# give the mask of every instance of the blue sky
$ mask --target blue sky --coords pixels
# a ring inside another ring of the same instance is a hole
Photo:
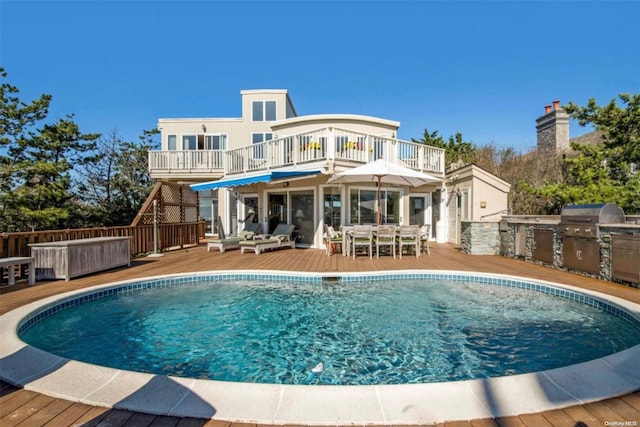
[[[9,74],[7,81],[18,87],[25,102],[47,93],[54,95],[49,118],[53,120],[71,112],[83,132],[106,133],[114,128],[127,139],[136,140],[143,130],[155,127],[159,118],[200,117],[240,117],[240,90],[265,88],[288,89],[298,114],[346,113],[368,115],[400,121],[400,139],[420,138],[425,128],[447,136],[458,132],[478,145],[493,144],[525,151],[536,146],[535,120],[554,99],[584,105],[593,96],[601,106],[623,92],[640,93],[640,2],[587,2],[573,1],[503,2],[415,1],[289,2],[137,1],[0,1],[0,64]],[[572,137],[589,131],[572,122]]]

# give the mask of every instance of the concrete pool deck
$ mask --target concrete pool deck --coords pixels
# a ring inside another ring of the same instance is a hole
[[[538,412],[581,404],[623,394],[640,389],[640,346],[594,361],[539,373],[489,379],[446,383],[388,386],[297,386],[219,382],[149,375],[98,367],[57,357],[27,346],[16,338],[15,331],[19,320],[39,306],[58,300],[62,295],[54,295],[32,303],[27,303],[4,315],[0,324],[2,339],[0,376],[11,383],[23,385],[25,389],[64,399],[100,406],[112,407],[148,413],[225,420],[248,423],[325,425],[368,424],[425,424],[453,420],[470,420]],[[639,315],[637,304],[615,297],[605,298]],[[435,258],[425,256],[423,262],[427,264]],[[353,266],[366,267],[367,263],[357,263]],[[84,281],[95,284],[95,277]]]

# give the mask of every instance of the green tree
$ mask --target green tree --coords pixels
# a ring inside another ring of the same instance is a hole
[[[84,166],[77,184],[78,198],[86,206],[83,222],[88,226],[96,225],[113,226],[130,224],[146,199],[155,181],[148,176],[148,151],[155,146],[154,136],[160,132],[156,129],[145,130],[138,143],[134,143],[123,139],[115,129],[109,132],[106,137],[100,138],[97,143],[94,160]]]
[[[557,213],[564,205],[571,204],[598,203],[612,202],[618,204],[628,214],[640,214],[640,95],[620,94],[623,107],[618,106],[615,99],[603,107],[597,105],[595,99],[590,99],[586,107],[580,107],[572,102],[563,108],[583,126],[590,124],[603,135],[601,144],[589,145],[572,144],[572,148],[578,155],[566,155],[565,160],[566,177],[563,182],[546,185],[531,191],[535,194],[549,200],[549,213]]]
[[[6,231],[15,229],[15,224],[19,219],[18,198],[14,192],[22,183],[19,177],[21,158],[26,142],[30,137],[30,131],[36,124],[47,116],[51,99],[51,95],[43,95],[39,98],[29,103],[22,102],[18,96],[19,89],[3,80],[0,86],[0,231]],[[0,77],[4,79],[8,76],[4,69],[0,67]]]
[[[69,225],[67,221],[74,213],[75,206],[73,194],[71,190],[71,176],[74,165],[81,165],[90,159],[86,155],[94,148],[94,141],[99,135],[81,133],[71,114],[53,124],[41,123],[46,119],[51,99],[51,95],[44,95],[28,104],[21,101],[18,97],[19,89],[5,82],[1,86],[0,101],[0,122],[1,126],[0,147],[0,228],[4,231],[21,231],[63,228]],[[3,79],[8,75],[0,69]]]
[[[421,139],[412,139],[413,142],[439,147],[445,149],[445,162],[447,171],[452,163],[458,163],[464,165],[472,163],[510,183],[511,187],[509,198],[509,212],[516,215],[531,214],[542,214],[551,209],[547,199],[536,193],[531,189],[561,182],[563,178],[562,171],[562,160],[560,156],[550,157],[536,150],[523,154],[511,147],[501,148],[492,143],[480,146],[464,140],[461,133],[457,133],[446,140],[437,131],[431,132],[426,129]]]
[[[443,136],[438,135],[439,131],[430,132],[425,128],[422,139],[412,139],[412,142],[423,144],[445,149],[445,169],[448,169],[452,163],[461,162],[465,164],[473,162],[474,155],[476,148],[472,142],[464,141],[461,133],[459,132],[445,140]]]

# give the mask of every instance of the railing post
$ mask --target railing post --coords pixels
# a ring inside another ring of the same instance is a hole
[[[158,226],[157,205],[157,200],[153,200],[153,221],[154,227],[153,231],[154,247],[154,254],[158,253]]]
[[[336,156],[336,146],[335,139],[334,128],[330,127],[328,128],[327,145],[326,150],[327,156],[327,160],[335,160]]]
[[[158,219],[158,211],[157,213],[158,205],[158,201],[153,199],[153,254],[150,255],[150,257],[160,257],[165,255],[158,252],[158,226],[159,228]]]

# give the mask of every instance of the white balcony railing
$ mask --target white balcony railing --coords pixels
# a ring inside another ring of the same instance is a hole
[[[176,170],[181,171],[192,170],[211,171],[224,169],[224,156],[225,150],[187,150],[183,151],[149,151],[149,170],[153,172],[159,170]]]
[[[444,149],[391,138],[363,134],[336,128],[325,128],[294,135],[281,137],[268,141],[227,150],[157,151],[149,151],[149,167],[151,172],[172,170],[176,172],[213,171],[222,172],[226,175],[243,173],[318,162],[334,161],[361,163],[365,163],[381,158],[417,170],[440,175],[444,175]]]

